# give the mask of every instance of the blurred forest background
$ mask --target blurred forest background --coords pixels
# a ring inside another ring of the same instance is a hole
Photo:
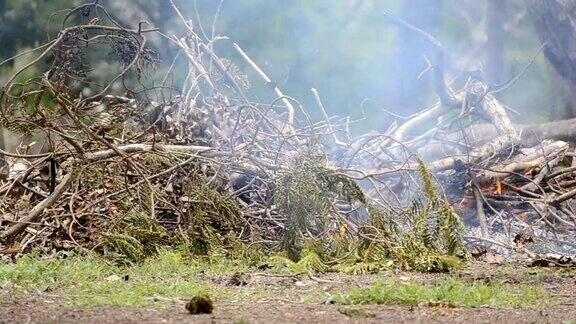
[[[515,76],[537,53],[542,44],[526,1],[520,0],[340,0],[336,1],[320,0],[181,0],[176,2],[186,16],[193,20],[201,34],[226,36],[231,39],[218,41],[216,48],[220,55],[232,59],[249,77],[251,73],[232,49],[232,42],[236,42],[265,70],[284,92],[296,98],[312,111],[317,111],[310,88],[317,88],[330,114],[366,118],[356,125],[357,130],[364,131],[384,128],[400,116],[407,116],[433,104],[437,99],[433,92],[432,73],[427,70],[429,45],[402,31],[386,21],[383,13],[387,12],[410,22],[436,36],[446,49],[446,70],[456,86],[464,84],[468,70],[481,66],[490,84],[500,84]],[[80,3],[74,0],[0,0],[0,61],[41,44],[57,32],[62,15],[51,17],[53,13]],[[561,77],[541,53],[518,82],[498,96],[518,113],[511,116],[518,123],[532,123],[575,117],[575,113],[562,95]],[[174,29],[176,16],[168,0],[101,0],[101,4],[111,7],[117,19],[132,27],[145,20],[162,29],[168,35],[180,33]],[[272,100],[271,92],[256,78],[252,78],[252,94],[261,100]],[[24,56],[0,68],[0,81],[5,81],[13,69],[31,58]],[[170,48],[159,37],[153,45],[166,60],[170,61]],[[106,73],[106,66],[91,71],[96,80]]]

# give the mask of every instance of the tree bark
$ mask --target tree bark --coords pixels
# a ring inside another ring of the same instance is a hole
[[[487,40],[485,50],[485,70],[486,76],[490,84],[500,84],[504,82],[504,73],[505,67],[504,52],[505,36],[506,10],[506,0],[487,0],[485,10],[486,19],[485,22],[485,29]]]
[[[426,106],[427,93],[431,90],[432,73],[427,73],[419,78],[419,76],[427,67],[425,56],[433,60],[432,52],[436,50],[431,44],[412,32],[400,28],[395,41],[396,45],[392,60],[392,78],[387,90],[388,95],[385,104],[391,107],[399,107],[403,108],[402,115],[409,115],[419,111],[422,106]],[[440,23],[443,0],[403,0],[399,18],[431,34],[435,34]]]
[[[520,144],[525,147],[532,147],[540,144],[544,140],[552,140],[563,141],[572,143],[576,142],[576,118],[565,120],[541,124],[519,125],[513,125],[517,133],[521,134],[520,139]],[[499,136],[501,132],[497,130],[495,126],[491,124],[480,124],[472,126],[470,133],[475,135],[476,140],[472,139],[475,146],[479,147],[493,140]],[[417,152],[422,159],[426,161],[431,161],[441,158],[446,151],[443,143],[431,143],[422,148],[418,149]],[[448,136],[448,140],[458,141],[461,135],[456,133],[452,136]]]
[[[537,33],[541,41],[546,43],[544,50],[545,56],[563,81],[562,93],[564,98],[566,109],[564,118],[571,118],[576,117],[576,0],[528,0],[527,3],[529,12],[534,24]]]

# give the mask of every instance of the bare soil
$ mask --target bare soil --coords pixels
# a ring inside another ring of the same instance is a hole
[[[509,309],[474,308],[470,309],[452,308],[445,305],[395,306],[377,305],[356,305],[344,306],[328,304],[328,294],[345,286],[363,285],[373,281],[377,276],[350,276],[338,274],[326,274],[306,279],[262,273],[250,275],[246,281],[230,276],[210,279],[214,286],[226,285],[235,289],[255,292],[247,298],[216,300],[214,314],[200,315],[191,315],[186,312],[183,300],[172,300],[168,307],[148,308],[113,308],[109,307],[85,308],[70,306],[58,294],[28,294],[21,296],[5,296],[0,303],[0,323],[165,323],[372,323],[433,323],[437,322],[448,323],[574,323],[576,319],[576,277],[574,272],[565,273],[559,272],[543,273],[535,271],[532,280],[530,270],[479,265],[474,265],[454,275],[466,280],[477,280],[532,284],[537,285],[559,298],[560,303],[552,308],[542,309],[533,308]],[[398,273],[392,274],[403,280],[426,282],[437,279],[447,274],[429,274]]]
[[[183,307],[172,307],[165,309],[131,308],[77,308],[63,306],[53,301],[31,296],[24,301],[0,304],[1,318],[4,323],[126,323],[304,323],[308,322],[321,323],[380,323],[384,322],[399,323],[429,323],[433,322],[468,323],[559,323],[576,319],[576,309],[572,306],[562,306],[546,310],[530,309],[470,309],[422,307],[380,306],[375,305],[355,307],[363,311],[356,316],[350,317],[339,312],[339,306],[331,305],[315,305],[293,304],[277,300],[257,303],[232,305],[216,303],[214,314],[204,315],[189,315]]]

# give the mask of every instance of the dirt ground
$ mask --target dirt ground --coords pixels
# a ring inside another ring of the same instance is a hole
[[[214,313],[209,315],[191,315],[186,313],[184,307],[173,307],[165,309],[119,308],[91,308],[87,309],[67,307],[63,307],[52,301],[43,301],[39,298],[32,298],[19,303],[0,304],[1,317],[4,323],[125,323],[310,323],[380,323],[384,322],[395,323],[499,323],[560,323],[576,319],[576,309],[572,306],[562,306],[547,310],[527,309],[506,310],[484,309],[473,309],[385,306],[368,306],[356,307],[363,310],[361,314],[351,317],[340,313],[336,305],[314,305],[292,304],[282,301],[265,301],[257,303],[233,305],[216,303]]]
[[[529,323],[576,323],[576,276],[574,272],[569,273],[533,274],[539,278],[533,282],[558,298],[560,303],[552,308],[542,309],[527,308],[519,309],[504,309],[476,308],[468,309],[426,305],[414,306],[387,306],[383,305],[341,306],[320,302],[318,297],[327,296],[332,291],[346,285],[362,285],[372,281],[379,276],[350,276],[335,274],[318,275],[304,280],[293,277],[286,277],[263,274],[250,276],[244,284],[233,289],[254,290],[254,296],[246,299],[225,299],[216,301],[214,313],[209,315],[191,315],[187,313],[182,300],[171,300],[167,308],[81,308],[67,305],[61,301],[61,296],[50,294],[29,294],[21,296],[5,296],[0,304],[0,323],[7,323],[180,323],[384,323]],[[498,268],[481,266],[466,269],[455,275],[465,280],[473,280],[532,284],[529,273],[517,271],[512,267],[505,271]],[[417,282],[427,282],[446,275],[431,274],[397,273],[396,277]],[[230,277],[212,278],[213,285],[230,285]],[[310,300],[304,300],[311,294],[315,297]],[[281,290],[275,290],[280,286],[285,288]]]

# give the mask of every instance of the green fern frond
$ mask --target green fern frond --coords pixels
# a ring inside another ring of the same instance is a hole
[[[224,58],[220,58],[221,61],[226,68],[228,74],[242,89],[246,91],[250,89],[251,87],[250,79],[248,77],[235,63],[228,59]]]
[[[441,208],[440,212],[443,218],[443,221],[440,227],[440,231],[442,235],[447,254],[452,256],[456,255],[465,251],[462,235],[464,231],[464,225],[461,220],[459,216],[455,213],[451,206],[444,204]]]
[[[323,273],[329,271],[329,266],[325,264],[319,254],[313,251],[310,251],[298,262],[291,268],[292,271],[299,272],[312,272]]]
[[[143,244],[135,238],[131,236],[125,234],[115,233],[107,233],[103,234],[103,238],[106,248],[109,249],[109,253],[114,256],[116,260],[125,260],[131,262],[137,262],[143,259],[144,255],[145,256]]]
[[[349,265],[350,264],[340,264],[334,267],[336,271],[348,274],[357,275],[376,274],[388,270],[392,267],[394,263],[391,259],[386,262],[361,262]]]
[[[430,172],[422,161],[418,161],[418,172],[422,181],[423,185],[423,191],[425,195],[428,199],[430,203],[434,204],[439,201],[438,194],[433,182],[431,173]]]

